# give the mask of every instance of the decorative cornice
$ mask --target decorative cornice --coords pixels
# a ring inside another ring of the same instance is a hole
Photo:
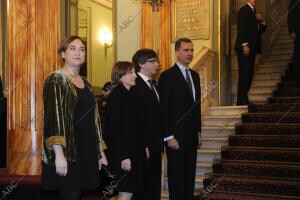
[[[164,1],[165,0],[144,0],[144,3],[146,3],[152,6],[152,10],[157,12],[158,10],[159,12],[159,6],[163,5]]]

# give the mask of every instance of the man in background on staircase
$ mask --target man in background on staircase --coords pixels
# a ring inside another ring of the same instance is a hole
[[[197,153],[197,147],[201,142],[201,129],[200,82],[200,78],[197,72],[189,68],[189,64],[193,61],[193,52],[194,50],[192,41],[187,38],[180,38],[175,43],[175,53],[178,61],[170,68],[161,74],[158,83],[163,120],[164,128],[164,140],[166,143],[168,182],[170,200],[194,200],[195,177]]]
[[[299,22],[300,16],[300,0],[292,0],[289,6],[288,17],[288,28],[290,36],[293,39],[294,43],[293,66],[294,73],[295,72],[300,72],[300,26]]]
[[[256,55],[260,50],[260,34],[264,32],[266,27],[262,14],[256,13],[255,7],[256,3],[256,0],[247,0],[246,5],[241,8],[238,13],[237,20],[237,36],[235,46],[235,50],[237,51],[238,65],[239,74],[238,85],[237,105],[246,105],[250,103],[248,97],[248,93],[250,89],[253,78],[255,62]]]

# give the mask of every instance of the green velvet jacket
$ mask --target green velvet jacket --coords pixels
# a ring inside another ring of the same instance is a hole
[[[44,117],[42,157],[43,162],[47,164],[55,164],[55,154],[51,145],[58,144],[62,145],[64,152],[67,161],[76,161],[76,152],[74,134],[73,127],[73,123],[77,101],[77,94],[75,88],[68,78],[61,70],[57,70],[48,76],[45,81],[44,86],[43,92],[44,110]],[[102,132],[98,110],[97,102],[95,105],[95,118],[96,132],[99,143],[98,148],[98,158],[101,159],[101,151],[107,148],[102,138]],[[82,77],[86,85],[93,94],[94,94],[88,81],[83,77]]]

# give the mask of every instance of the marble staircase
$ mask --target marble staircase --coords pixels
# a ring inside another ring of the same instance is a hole
[[[277,83],[281,81],[283,75],[284,75],[289,63],[290,64],[293,51],[293,41],[289,38],[287,28],[285,28],[282,32],[277,38],[271,47],[271,51],[261,59],[260,63],[256,65],[254,77],[251,88],[249,92],[249,98],[252,103],[266,103],[269,97],[273,95],[273,90],[276,89]]]
[[[200,149],[198,149],[197,164],[196,171],[196,175],[195,194],[200,193],[203,188],[203,179],[205,178],[206,174],[212,171],[213,160],[220,158],[221,147],[227,145],[228,136],[235,133],[235,125],[241,122],[241,114],[247,112],[247,106],[225,106],[223,107],[211,107],[209,115],[202,116],[202,138],[203,140]],[[168,200],[168,195],[167,176],[163,182],[162,196],[161,200]],[[166,162],[164,159],[164,163]]]

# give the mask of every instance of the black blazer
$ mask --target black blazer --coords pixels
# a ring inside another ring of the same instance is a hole
[[[140,142],[138,136],[136,129],[135,118],[133,111],[133,105],[129,97],[130,90],[129,92],[121,83],[113,89],[107,98],[105,112],[105,118],[104,139],[108,146],[109,153],[116,157],[113,158],[117,165],[120,165],[120,161],[125,159],[134,157],[136,150],[136,144]]]
[[[197,133],[201,132],[201,106],[200,93],[201,95],[200,86],[200,78],[197,72],[191,70],[191,73],[195,89],[195,97],[196,101],[194,103],[193,97],[189,89],[186,81],[184,77],[177,64],[174,65],[174,66],[167,70],[163,72],[160,76],[158,85],[164,126],[164,138],[169,136],[174,135],[178,141],[180,145],[193,144],[197,145],[198,141]]]
[[[135,111],[137,115],[137,120],[138,132],[142,134],[143,139],[144,143],[143,142],[144,147],[149,147],[150,155],[154,153],[160,153],[162,144],[162,122],[159,102],[155,95],[142,78],[137,74],[136,85],[132,87],[130,92],[131,98],[134,102],[135,107]]]
[[[300,2],[299,4],[298,0],[292,0],[289,6],[288,19],[288,25],[289,33],[294,32],[295,32],[298,37],[300,34],[300,26],[298,21],[300,17]]]
[[[250,49],[254,49],[255,51],[256,52],[260,50],[260,34],[264,32],[266,27],[261,22],[257,20],[255,13],[252,9],[247,3],[246,5],[241,8],[238,13],[237,20],[237,36],[235,45],[235,49],[236,51],[240,51],[242,50],[242,46],[240,46],[244,43],[248,43]]]

